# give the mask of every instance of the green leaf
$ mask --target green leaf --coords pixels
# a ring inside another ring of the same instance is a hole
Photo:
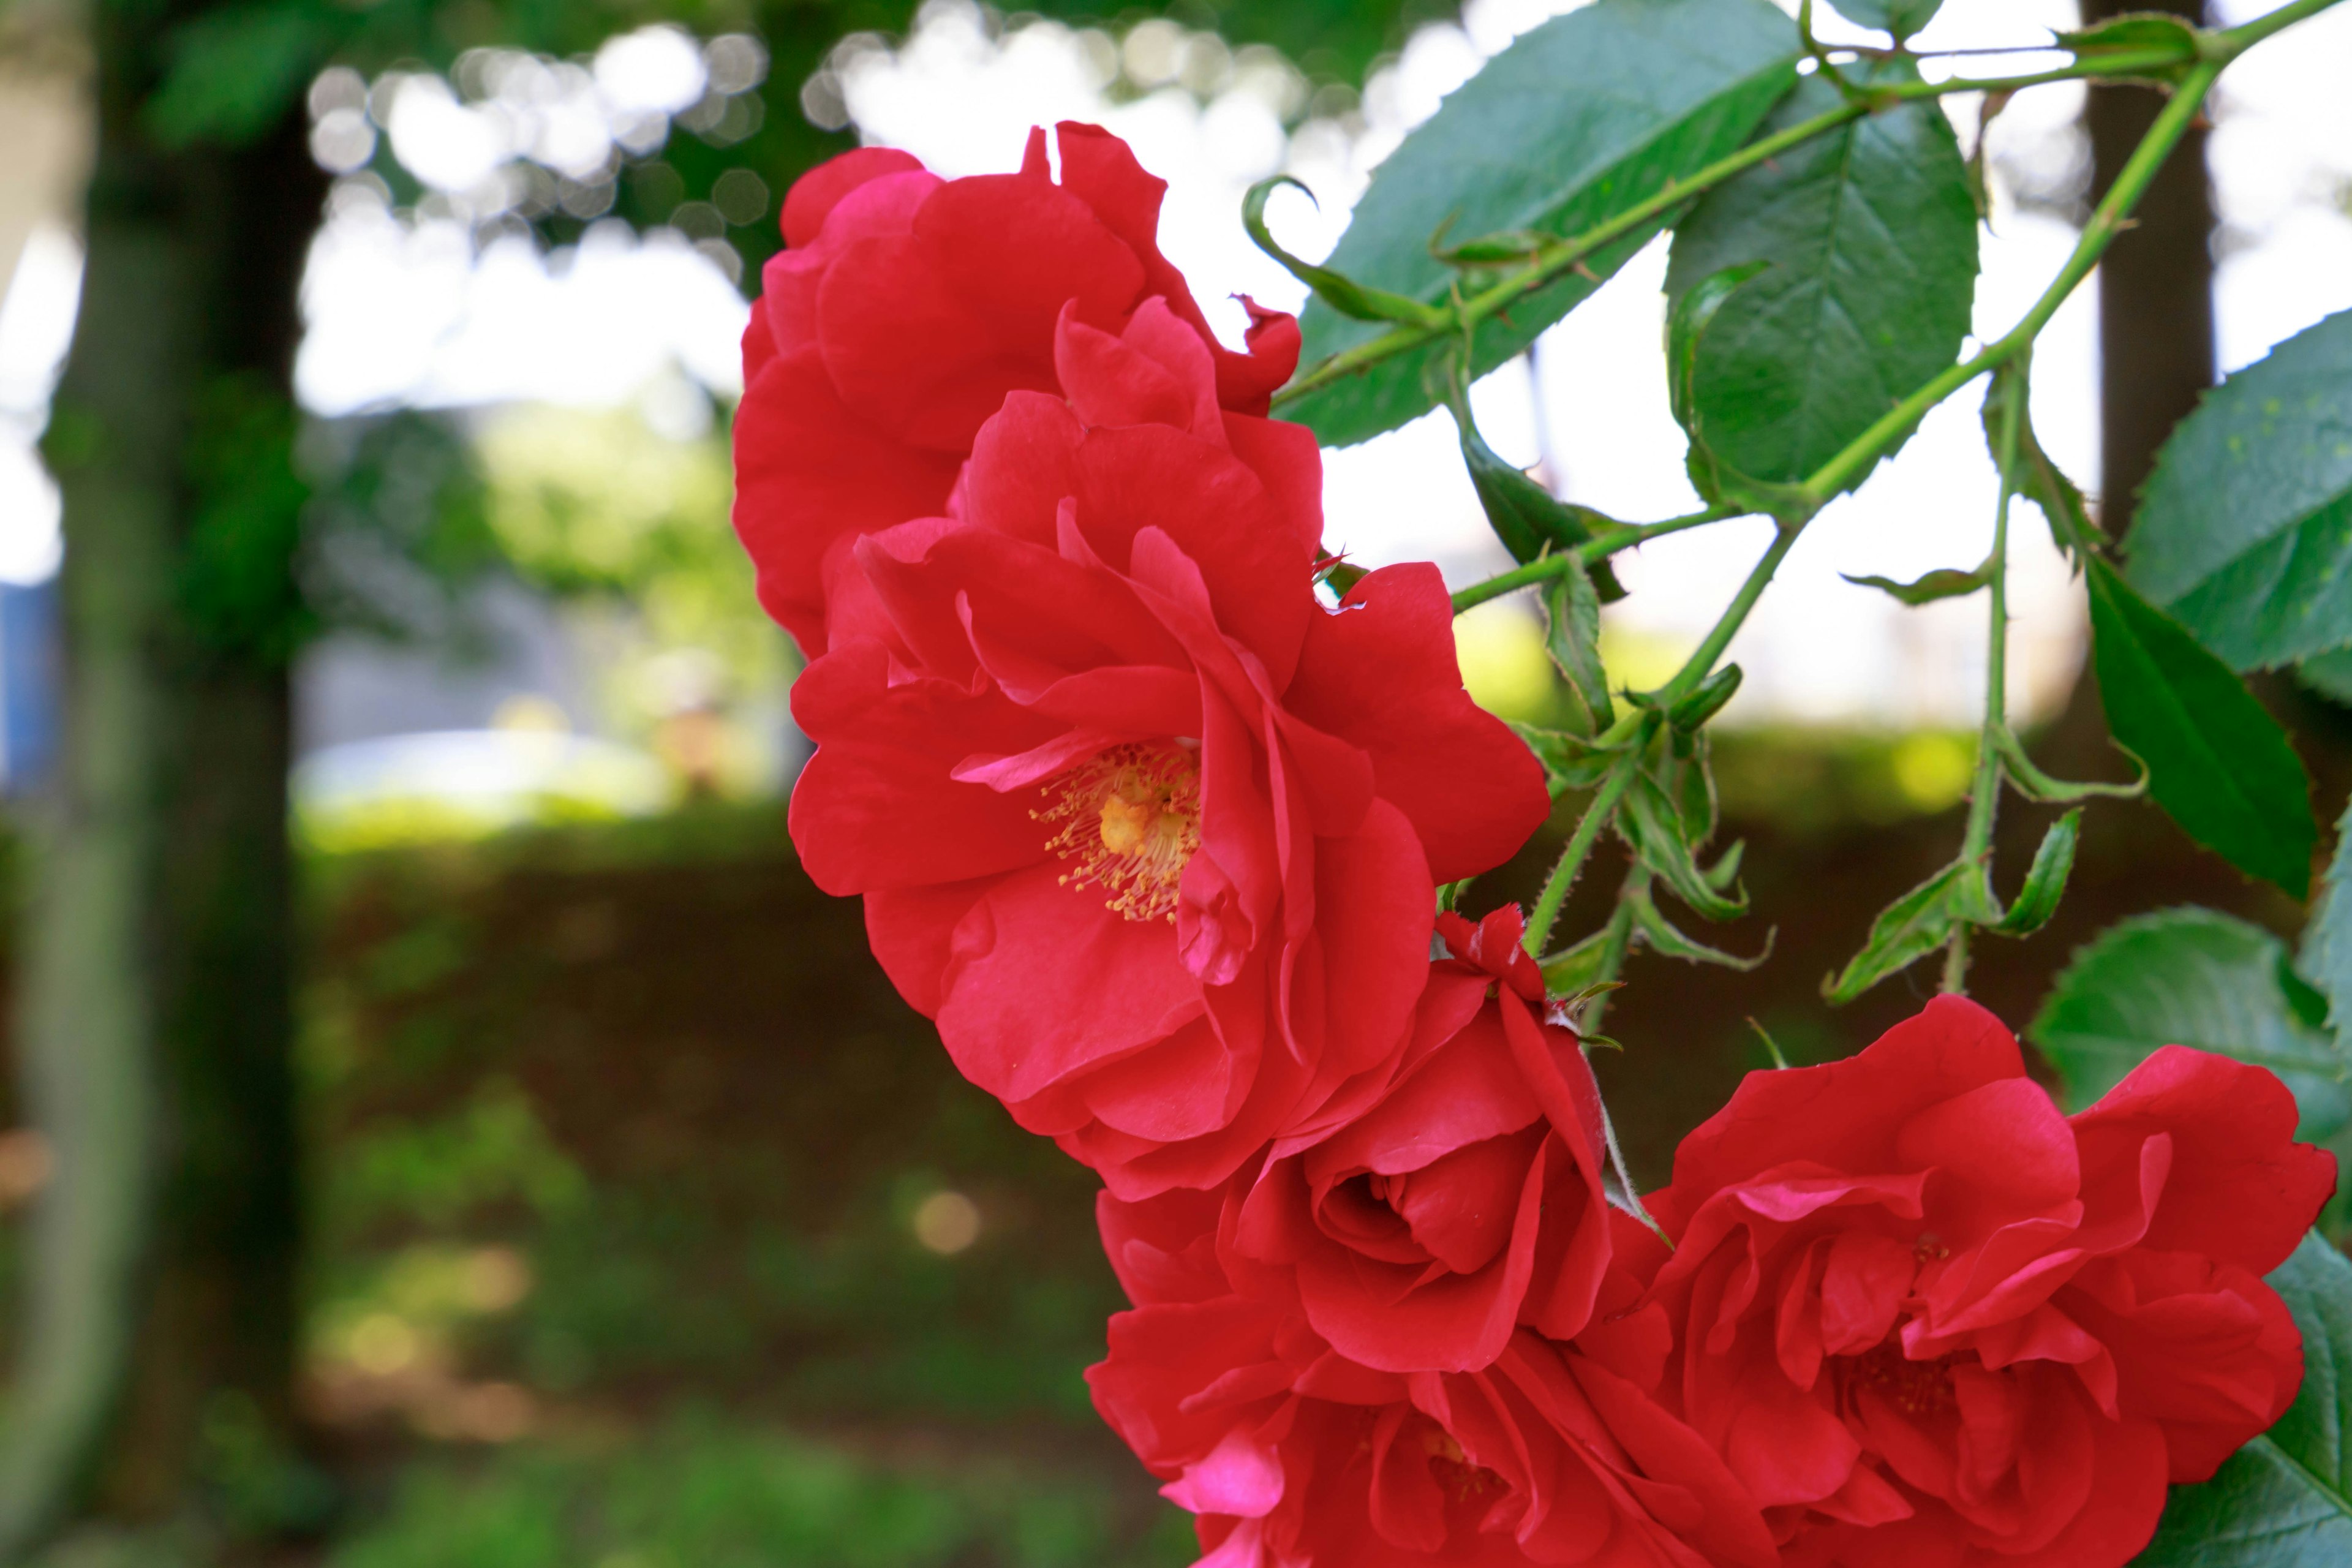
[[[1694,732],[1677,737],[1673,765],[1673,794],[1686,843],[1702,847],[1715,833],[1719,815],[1719,802],[1711,767],[1711,745],[1705,732]],[[1706,879],[1709,886],[1719,891],[1729,886],[1730,879],[1709,872]]]
[[[1638,775],[1624,795],[1614,818],[1617,827],[1642,862],[1689,908],[1706,919],[1720,921],[1737,918],[1748,907],[1745,894],[1727,894],[1714,888],[1697,864],[1677,805],[1651,776]]]
[[[1958,919],[1955,906],[1966,876],[1978,873],[1972,866],[1949,865],[1885,909],[1874,921],[1864,946],[1838,975],[1824,984],[1822,994],[1832,1005],[1846,1005],[1883,980],[1947,945]]]
[[[2025,937],[2040,930],[2054,914],[2074,863],[2079,837],[2080,806],[2064,813],[2045,833],[2020,891],[2005,915],[1990,928],[2002,935]]]
[[[1293,255],[1274,239],[1265,219],[1265,207],[1273,191],[1286,185],[1297,188],[1314,200],[1312,191],[1303,182],[1289,174],[1276,174],[1256,182],[1246,191],[1243,205],[1244,226],[1251,240],[1311,289],[1318,300],[1354,321],[1428,325],[1442,320],[1441,312],[1423,303],[1361,284],[1328,268],[1309,263]]]
[[[1875,588],[1908,605],[1916,606],[1939,600],[1966,595],[1982,589],[1990,582],[1995,563],[1990,558],[1969,572],[1949,568],[1932,570],[1907,584],[1883,576],[1843,574],[1844,580],[1857,585]]]
[[[2060,1073],[2070,1110],[2093,1104],[2151,1053],[2167,1043],[2186,1045],[2270,1068],[2294,1089],[2304,1116],[2298,1137],[2321,1142],[2352,1118],[2352,1100],[2342,1079],[2347,1064],[2328,1037],[2306,1026],[2277,980],[2287,950],[2276,937],[2245,921],[2209,909],[2182,908],[2136,917],[2115,925],[2074,954],[2026,1033]]]
[[[2199,40],[2194,27],[2178,16],[2158,12],[2117,16],[2087,29],[2056,33],[2057,45],[2074,54],[2079,60],[2119,79],[2138,79],[2168,85],[2178,82],[2199,59]],[[2167,57],[2159,62],[2145,61],[2127,70],[2120,68],[2125,58],[2154,55]]]
[[[2152,601],[2169,607],[2200,639],[2235,668],[2266,668],[2352,645],[2352,310],[2325,318],[2210,393],[2161,448],[2126,544],[2131,579]]]
[[[1668,295],[1678,298],[1717,271],[1760,260],[1772,265],[1721,304],[1701,332],[1689,370],[1687,429],[1723,464],[1765,483],[1798,484],[1954,358],[1969,328],[1977,267],[1978,219],[1955,135],[1938,106],[1924,100],[1887,109],[1781,154],[1708,194],[1677,228],[1667,280]],[[1810,78],[1769,116],[1764,129],[1774,132],[1835,109],[1843,101],[1834,84]],[[1908,65],[1885,64],[1869,81],[1914,80]]]
[[[2016,473],[2011,477],[2018,494],[2032,501],[2042,513],[2056,545],[2080,567],[2082,557],[2104,544],[2104,536],[2090,517],[2082,491],[2042,447],[2032,426],[2027,376],[2023,366],[2012,360],[1997,372],[1981,410],[1989,447],[1999,450],[2000,419],[2011,399],[2018,400],[2016,439]]]
[[[2284,731],[2235,676],[2176,621],[2147,602],[2103,561],[2088,563],[2094,663],[2109,726],[2116,739],[2148,767],[2152,795],[2192,837],[2248,872],[2272,881],[2299,900],[2307,892],[2315,827],[2309,804],[2307,778]]]
[[[2352,648],[2346,648],[2301,660],[2294,667],[2294,674],[2301,684],[2326,699],[2343,705],[2352,706]]]
[[[1619,526],[1614,520],[1591,509],[1559,500],[1527,473],[1505,461],[1486,443],[1470,413],[1466,393],[1457,376],[1450,401],[1466,468],[1492,530],[1514,557],[1522,563],[1532,563],[1549,550],[1565,552],[1589,542],[1599,529]],[[1604,560],[1590,567],[1591,579],[1601,604],[1622,599],[1625,592]]]
[[[2204,1483],[2173,1488],[2154,1540],[2135,1561],[2136,1568],[2335,1568],[2352,1560],[2352,1449],[2345,1440],[2352,1426],[2352,1262],[2313,1234],[2268,1278],[2295,1321],[2304,1346],[2305,1378],[2295,1402],[2272,1428],[2245,1446]]]
[[[1548,619],[1546,650],[1567,680],[1570,696],[1583,710],[1586,732],[1598,734],[1611,727],[1615,718],[1599,648],[1599,599],[1594,584],[1574,553],[1567,554],[1568,568],[1546,587],[1543,597]]]
[[[1941,7],[1942,0],[1833,0],[1837,11],[1858,25],[1891,34],[1898,44],[1924,27]]]
[[[2352,1035],[2352,806],[2338,824],[2338,841],[2315,910],[2303,934],[2301,965],[2327,1004],[2327,1016],[2334,1020],[2339,1035]]]
[[[1455,273],[1429,248],[1441,229],[1478,237],[1521,230],[1573,237],[1736,150],[1793,82],[1797,41],[1788,17],[1765,0],[1601,0],[1534,28],[1493,59],[1381,163],[1328,265],[1336,271],[1433,305],[1446,298]],[[1453,352],[1450,342],[1402,354],[1286,405],[1284,416],[1307,423],[1327,446],[1350,445],[1407,422],[1435,401],[1423,372],[1433,354]],[[1473,377],[1506,362],[1605,280],[1663,226],[1653,222],[1586,258],[1582,268],[1517,303],[1479,332]],[[1317,300],[1303,313],[1304,365],[1369,341],[1383,329],[1349,320]]]

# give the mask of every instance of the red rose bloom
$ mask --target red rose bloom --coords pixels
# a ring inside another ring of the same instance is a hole
[[[1677,1151],[1674,1184],[1650,1207],[1678,1245],[1652,1290],[1675,1323],[1679,1343],[1669,1382],[1685,1418],[1715,1445],[1771,1519],[1788,1563],[1842,1568],[2115,1568],[2152,1536],[2169,1481],[2200,1480],[2290,1405],[2303,1372],[2298,1332],[2262,1274],[2286,1258],[2334,1188],[2334,1157],[2294,1142],[2294,1098],[2269,1071],[2175,1046],[2155,1054],[2095,1106],[2069,1121],[2025,1075],[2014,1039],[1981,1007],[1946,996],[1848,1062],[1756,1075]]]
[[[1388,1372],[1479,1372],[1497,1360],[1522,1321],[1553,1339],[1571,1339],[1588,1321],[1610,1258],[1610,1217],[1600,1178],[1604,1144],[1599,1093],[1574,1033],[1542,1023],[1543,980],[1523,947],[1520,911],[1507,906],[1477,926],[1455,915],[1438,916],[1437,930],[1456,957],[1433,964],[1405,1061],[1376,1103],[1333,1131],[1278,1142],[1242,1206],[1234,1247],[1252,1261],[1292,1267],[1307,1323],[1344,1357]]]
[[[1602,1293],[1605,1320],[1571,1345],[1518,1330],[1492,1365],[1473,1373],[1396,1374],[1356,1365],[1320,1341],[1283,1290],[1284,1275],[1235,1260],[1230,1247],[1236,1210],[1209,1194],[1173,1193],[1140,1205],[1097,1200],[1106,1246],[1136,1308],[1111,1320],[1108,1358],[1087,1373],[1097,1408],[1165,1485],[1162,1494],[1197,1515],[1203,1568],[1517,1568],[1526,1563],[1694,1567],[1771,1564],[1772,1542],[1753,1506],[1707,1445],[1641,1390],[1657,1379],[1666,1331],[1654,1307],[1635,1310],[1639,1284],[1615,1274]],[[1630,1247],[1658,1246],[1628,1222]]]
[[[814,658],[828,647],[828,580],[846,567],[845,545],[859,535],[941,511],[978,429],[1014,390],[1056,392],[1055,325],[1064,313],[1116,336],[1145,300],[1157,297],[1203,342],[1214,364],[1214,402],[1240,415],[1263,416],[1270,395],[1295,368],[1300,338],[1292,317],[1253,310],[1250,354],[1219,347],[1180,275],[1159,252],[1154,237],[1164,183],[1144,173],[1124,143],[1095,126],[1066,122],[1057,128],[1062,179],[1051,177],[1044,129],[1034,132],[1019,174],[944,181],[898,150],[859,149],[818,166],[793,184],[781,216],[787,248],[769,261],[743,342],[745,393],[736,416],[737,530],[757,566],[760,600]]]
[[[1273,1137],[1298,1131],[1352,1079],[1395,1062],[1426,973],[1433,879],[1464,877],[1508,857],[1548,809],[1540,769],[1506,728],[1469,702],[1454,664],[1448,596],[1433,567],[1406,565],[1371,574],[1330,612],[1311,588],[1318,458],[1311,441],[1275,425],[1239,443],[1215,407],[1211,354],[1162,308],[1147,305],[1117,340],[1066,314],[1055,350],[1067,400],[1016,392],[977,437],[954,520],[920,520],[857,542],[859,636],[844,638],[795,683],[794,715],[818,745],[792,803],[792,829],[811,876],[830,892],[864,894],[875,952],[909,1002],[935,1019],[960,1069],[1129,1195],[1221,1181]]]

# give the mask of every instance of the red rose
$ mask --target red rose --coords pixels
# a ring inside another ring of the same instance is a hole
[[[1772,1544],[1760,1519],[1718,1458],[1642,1389],[1656,1380],[1665,1350],[1664,1325],[1629,1276],[1613,1276],[1602,1297],[1606,1319],[1572,1345],[1518,1330],[1492,1365],[1473,1373],[1396,1374],[1354,1364],[1320,1341],[1282,1289],[1283,1274],[1238,1263],[1225,1274],[1236,1210],[1204,1194],[1173,1193],[1141,1205],[1098,1199],[1106,1247],[1137,1308],[1111,1320],[1108,1358],[1087,1373],[1097,1408],[1165,1485],[1162,1494],[1198,1515],[1203,1568],[1409,1568],[1412,1565],[1662,1564],[1683,1568],[1772,1563]],[[1632,1226],[1627,1246],[1656,1249],[1656,1242]]]
[[[788,247],[769,261],[743,343],[746,390],[736,416],[737,530],[757,565],[760,600],[814,658],[828,647],[827,588],[856,536],[941,511],[978,429],[1015,389],[1056,393],[1055,326],[1066,309],[1087,325],[1118,335],[1145,300],[1158,297],[1207,347],[1214,365],[1215,403],[1240,415],[1264,415],[1270,394],[1295,368],[1300,338],[1293,319],[1253,308],[1250,354],[1219,347],[1180,275],[1159,252],[1154,237],[1164,183],[1144,173],[1124,143],[1093,125],[1059,125],[1060,182],[1051,177],[1043,128],[1033,132],[1020,174],[943,181],[907,153],[877,147],[846,153],[802,176],[786,197],[782,224]]]
[[[1454,915],[1438,916],[1438,931],[1456,957],[1433,964],[1406,1059],[1378,1101],[1335,1131],[1277,1142],[1242,1206],[1234,1249],[1255,1261],[1292,1267],[1307,1322],[1345,1357],[1388,1372],[1478,1371],[1496,1362],[1522,1321],[1553,1339],[1570,1339],[1585,1327],[1610,1258],[1610,1217],[1600,1178],[1604,1143],[1598,1090],[1574,1033],[1539,1022],[1543,981],[1520,942],[1524,926],[1517,907],[1503,908],[1478,926]]]
[[[2168,1481],[2199,1480],[2287,1408],[2302,1377],[2299,1335],[2261,1274],[2285,1258],[2334,1188],[2334,1157],[2295,1143],[2293,1096],[2269,1071],[2175,1046],[2155,1054],[2096,1106],[2068,1121],[2025,1075],[2014,1039],[1981,1007],[1946,996],[1848,1062],[1756,1075],[1678,1150],[1674,1183],[1650,1207],[1678,1245],[1652,1289],[1675,1322],[1679,1343],[1668,1381],[1685,1417],[1715,1445],[1771,1519],[1788,1563],[1843,1568],[2112,1568],[2129,1560],[2153,1534]]]
[[[1273,1137],[1297,1131],[1351,1079],[1394,1062],[1427,971],[1433,879],[1461,878],[1507,858],[1548,809],[1540,769],[1506,728],[1469,702],[1454,660],[1450,603],[1433,567],[1392,567],[1363,579],[1335,613],[1311,589],[1317,457],[1312,442],[1270,424],[1241,442],[1215,412],[1210,354],[1161,308],[1147,305],[1117,340],[1065,315],[1056,352],[1069,401],[1015,392],[977,437],[954,520],[923,520],[861,540],[853,553],[866,584],[844,614],[860,626],[795,683],[794,714],[819,746],[794,794],[792,830],[812,877],[830,892],[865,894],[875,951],[910,1003],[935,1018],[959,1068],[1127,1194],[1220,1182]]]

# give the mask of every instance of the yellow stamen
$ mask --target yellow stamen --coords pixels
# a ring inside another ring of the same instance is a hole
[[[1055,804],[1030,815],[1038,821],[1060,825],[1045,846],[1075,867],[1058,879],[1064,886],[1098,886],[1110,892],[1107,906],[1129,920],[1175,919],[1180,875],[1200,843],[1200,784],[1196,752],[1176,744],[1162,742],[1115,745],[1043,786],[1041,792]]]

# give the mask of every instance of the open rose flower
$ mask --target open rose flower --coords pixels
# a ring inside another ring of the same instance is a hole
[[[1678,1245],[1653,1287],[1675,1323],[1679,1346],[1667,1387],[1768,1513],[1790,1565],[1859,1568],[2116,1568],[2153,1534],[2168,1482],[2200,1480],[2292,1403],[2303,1369],[2294,1321],[2260,1275],[2284,1260],[2335,1186],[2334,1157],[2295,1142],[2293,1096],[2269,1071],[2179,1047],[2158,1051],[2090,1110],[2064,1119],[2024,1073],[2015,1040],[1981,1007],[1946,996],[1848,1062],[1749,1076],[1728,1106],[1683,1142],[1673,1183],[1650,1206]]]
[[[1407,1058],[1376,1102],[1333,1131],[1277,1142],[1242,1205],[1234,1247],[1257,1262],[1291,1267],[1307,1321],[1344,1357],[1387,1372],[1480,1371],[1498,1360],[1522,1322],[1554,1339],[1571,1339],[1588,1321],[1611,1256],[1610,1216],[1600,1180],[1604,1140],[1598,1091],[1574,1034],[1542,1021],[1543,980],[1520,942],[1524,925],[1514,905],[1475,925],[1453,914],[1437,917],[1438,932],[1454,956],[1432,965]]]
[[[1214,366],[1213,403],[1240,417],[1265,415],[1269,395],[1295,368],[1300,338],[1291,317],[1253,310],[1248,354],[1219,346],[1181,277],[1159,252],[1154,237],[1164,183],[1143,172],[1124,142],[1094,126],[1059,125],[1060,181],[1051,175],[1044,130],[1034,132],[1019,174],[941,180],[904,152],[872,147],[846,153],[804,174],[789,192],[781,219],[787,247],[768,263],[743,342],[745,393],[736,416],[737,528],[757,567],[760,600],[814,658],[828,647],[828,581],[847,568],[846,545],[858,535],[942,511],[979,428],[1014,390],[1057,392],[1055,327],[1064,314],[1116,337],[1147,300],[1158,299],[1202,342]]]
[[[1454,663],[1449,598],[1433,567],[1391,567],[1364,578],[1335,613],[1312,592],[1317,457],[1312,443],[1237,442],[1216,409],[1212,353],[1163,308],[1147,305],[1116,339],[1065,313],[1055,348],[1065,396],[1015,392],[977,436],[954,519],[920,520],[858,541],[860,625],[795,684],[794,715],[818,745],[792,803],[792,829],[811,876],[830,892],[864,894],[874,950],[909,1002],[934,1018],[961,1070],[1128,1194],[1220,1182],[1273,1137],[1303,1131],[1349,1081],[1396,1061],[1427,972],[1433,884],[1498,864],[1540,823],[1548,803],[1539,768],[1507,729],[1469,702]]]
[[[1136,1308],[1111,1320],[1108,1358],[1087,1373],[1097,1405],[1179,1504],[1197,1514],[1203,1568],[1396,1568],[1442,1564],[1502,1568],[1538,1563],[1762,1568],[1775,1559],[1765,1525],[1720,1458],[1643,1389],[1655,1383],[1665,1351],[1665,1327],[1655,1308],[1636,1308],[1640,1287],[1629,1275],[1613,1275],[1601,1297],[1602,1317],[1572,1344],[1519,1329],[1492,1365],[1475,1373],[1395,1374],[1356,1364],[1324,1343],[1283,1291],[1284,1275],[1235,1261],[1231,1247],[1236,1209],[1210,1194],[1174,1193],[1142,1205],[1098,1199],[1105,1244]],[[1656,1250],[1657,1243],[1633,1227],[1627,1247]]]

